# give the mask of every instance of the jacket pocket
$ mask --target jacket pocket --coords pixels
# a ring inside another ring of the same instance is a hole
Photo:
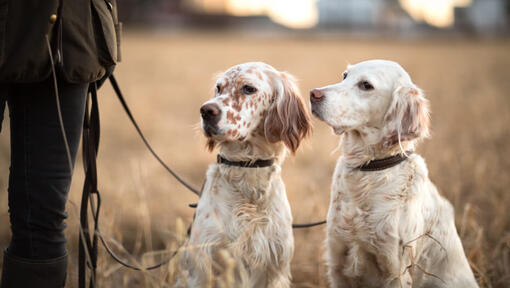
[[[101,55],[106,55],[100,58],[107,58],[105,59],[99,59],[107,66],[113,65],[119,61],[119,56],[120,56],[118,43],[120,36],[120,29],[116,26],[118,26],[116,14],[116,7],[115,3],[110,0],[92,0],[93,6],[97,16],[99,18],[100,26],[104,42],[108,53],[99,53],[101,57]],[[103,47],[99,47],[100,49]]]

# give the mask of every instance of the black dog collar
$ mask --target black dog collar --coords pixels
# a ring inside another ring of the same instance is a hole
[[[274,159],[259,160],[253,161],[231,161],[224,158],[220,155],[218,153],[217,158],[217,163],[219,164],[223,164],[227,165],[232,166],[247,168],[259,168],[272,166],[274,163]]]
[[[379,171],[387,169],[395,166],[408,159],[408,155],[412,154],[412,152],[407,152],[404,154],[398,154],[391,156],[387,158],[373,160],[369,162],[358,167],[357,168],[361,171]]]

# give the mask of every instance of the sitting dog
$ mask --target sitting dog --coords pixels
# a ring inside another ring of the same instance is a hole
[[[465,255],[454,222],[454,213],[452,205],[440,195],[428,176],[428,171],[424,159],[414,152],[417,142],[429,136],[429,106],[420,89],[412,82],[408,74],[398,63],[381,60],[372,60],[349,66],[341,83],[311,90],[310,99],[313,114],[332,127],[336,134],[342,135],[341,148],[342,154],[338,160],[333,177],[326,238],[328,274],[332,287],[442,287],[457,288],[478,287]]]
[[[292,216],[281,176],[281,164],[289,150],[294,153],[302,141],[311,131],[310,117],[301,99],[293,77],[266,64],[257,62],[238,65],[229,69],[217,80],[214,96],[201,107],[201,127],[208,139],[208,148],[212,151],[215,147],[219,147],[218,163],[210,165],[193,223],[188,244],[183,255],[180,267],[187,272],[180,285],[187,287],[290,287],[290,264],[293,252]]]

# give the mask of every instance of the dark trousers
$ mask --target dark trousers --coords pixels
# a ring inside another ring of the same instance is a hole
[[[8,199],[12,236],[8,251],[11,255],[31,259],[50,259],[66,255],[64,230],[66,226],[64,220],[68,217],[65,208],[72,177],[72,173],[69,168],[67,155],[58,115],[52,79],[41,83],[27,84],[0,84],[9,108],[11,139],[11,162],[9,178]],[[59,82],[60,101],[62,116],[73,165],[78,148],[81,136],[88,84],[72,84]]]

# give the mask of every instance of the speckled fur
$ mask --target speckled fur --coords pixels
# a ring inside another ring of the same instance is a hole
[[[188,287],[219,287],[228,269],[224,256],[226,252],[233,261],[234,287],[290,287],[290,263],[293,253],[292,217],[283,182],[281,178],[281,165],[288,151],[295,152],[300,142],[311,131],[310,120],[291,75],[277,71],[265,63],[245,63],[231,68],[218,78],[219,89],[214,98],[205,103],[216,103],[220,108],[222,116],[218,124],[218,134],[209,137],[209,148],[219,147],[219,154],[232,161],[254,161],[260,159],[275,159],[275,164],[269,167],[259,168],[245,168],[216,164],[210,165],[206,177],[206,182],[196,212],[187,249],[182,255],[181,268],[186,271],[187,276],[177,286]],[[246,82],[257,88],[257,92],[251,95],[245,95],[239,90]],[[271,135],[266,135],[266,131],[270,131]]]
[[[330,205],[327,220],[326,257],[330,282],[333,287],[478,287],[465,255],[454,222],[454,213],[452,205],[440,195],[428,176],[428,171],[424,159],[416,153],[410,155],[409,159],[392,168],[375,172],[360,171],[357,167],[372,160],[384,158],[405,151],[413,151],[418,141],[428,136],[429,119],[428,104],[420,89],[413,84],[408,74],[397,63],[380,60],[372,60],[348,67],[346,79],[342,83],[319,88],[324,94],[323,102],[312,104],[313,113],[332,127],[336,133],[342,134],[341,153],[333,176]],[[375,87],[367,92],[359,88],[362,81],[368,81]]]

